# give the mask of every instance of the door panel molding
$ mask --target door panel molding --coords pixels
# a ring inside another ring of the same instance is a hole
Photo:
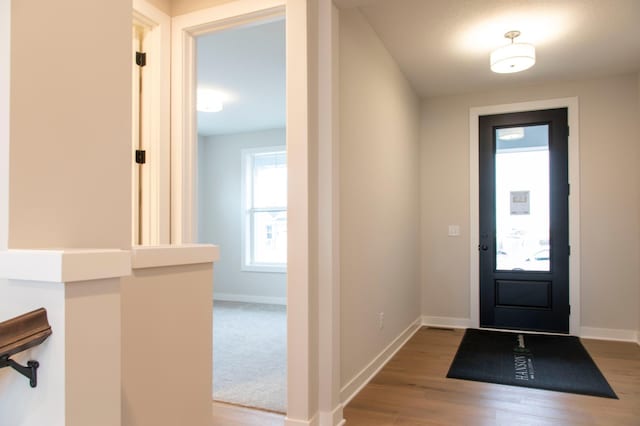
[[[579,137],[579,104],[578,97],[563,98],[516,103],[484,106],[470,108],[469,117],[469,128],[470,132],[469,143],[469,189],[469,213],[470,244],[469,248],[470,270],[469,280],[470,296],[470,322],[472,327],[478,328],[480,312],[479,257],[478,247],[479,241],[479,116],[557,108],[568,108],[568,123],[571,130],[568,138],[569,172],[569,181],[571,185],[571,192],[569,198],[569,242],[571,246],[571,255],[569,259],[569,299],[571,307],[571,314],[569,320],[569,332],[573,335],[580,335],[580,221],[579,208],[580,204]]]

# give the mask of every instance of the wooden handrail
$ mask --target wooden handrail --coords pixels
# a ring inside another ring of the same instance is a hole
[[[37,387],[37,369],[40,364],[36,361],[29,361],[26,367],[19,364],[10,358],[11,356],[38,345],[45,341],[52,333],[47,317],[47,311],[43,308],[38,309],[0,323],[0,368],[7,367],[11,367],[23,375],[29,378],[31,387]]]

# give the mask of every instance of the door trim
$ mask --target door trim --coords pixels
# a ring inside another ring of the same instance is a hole
[[[146,29],[145,46],[148,61],[141,103],[145,115],[141,124],[145,129],[143,145],[148,151],[147,167],[143,171],[145,177],[143,191],[143,210],[146,214],[142,223],[143,244],[148,245],[168,244],[170,236],[170,178],[169,174],[170,162],[170,33],[171,20],[169,16],[144,0],[133,0],[133,21]]]
[[[337,122],[334,108],[338,85],[335,66],[337,58],[337,27],[332,27],[333,31],[324,31],[337,23],[337,12],[332,4],[323,2],[315,8],[313,2],[278,0],[238,0],[172,18],[171,135],[172,139],[171,190],[171,244],[192,242],[196,227],[195,210],[195,111],[185,106],[192,104],[195,92],[194,59],[194,38],[203,32],[286,14],[287,89],[287,124],[286,129],[289,185],[287,302],[289,307],[287,321],[287,370],[297,372],[287,376],[287,414],[284,425],[316,424],[318,420],[342,418],[342,406],[339,400],[340,382],[339,264],[337,215],[339,196],[337,190]],[[313,211],[318,200],[326,207],[314,224]],[[320,376],[318,393],[313,393],[315,371]],[[316,24],[323,30],[319,35],[313,29]],[[326,143],[317,144],[318,133]],[[314,163],[321,178],[314,175]],[[318,64],[313,56],[324,58]],[[324,411],[327,405],[332,405],[331,411]],[[313,66],[321,72],[316,76]],[[311,252],[315,244],[318,252]]]
[[[196,128],[196,111],[187,105],[194,105],[196,80],[195,69],[195,38],[199,35],[232,27],[267,21],[271,18],[279,19],[286,14],[284,0],[268,0],[254,1],[246,0],[224,4],[178,16],[172,18],[171,87],[171,229],[170,240],[172,244],[191,243],[195,241],[197,227],[196,184],[197,133]]]
[[[569,198],[569,242],[571,246],[571,255],[569,261],[569,299],[571,307],[571,314],[569,320],[569,332],[573,335],[580,335],[580,216],[579,212],[580,200],[579,123],[579,104],[578,97],[572,97],[508,104],[494,105],[470,108],[469,119],[469,160],[470,182],[469,193],[470,243],[469,250],[470,268],[469,272],[470,294],[470,326],[478,329],[480,312],[479,305],[479,254],[478,250],[479,234],[479,116],[486,115],[559,108],[568,108],[568,123],[571,130],[568,140],[569,170],[569,180],[571,187],[571,192]]]

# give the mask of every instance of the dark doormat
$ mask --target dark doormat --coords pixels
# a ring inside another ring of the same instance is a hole
[[[472,329],[467,329],[446,377],[461,379],[518,386],[611,398],[618,398],[578,338],[573,336],[565,336],[502,332]]]

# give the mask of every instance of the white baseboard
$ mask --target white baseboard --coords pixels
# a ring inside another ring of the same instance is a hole
[[[322,412],[316,413],[311,420],[299,420],[286,417],[285,420],[285,426],[343,426],[347,423],[343,416],[343,405],[341,403],[330,412]]]
[[[412,323],[371,361],[368,365],[352,378],[341,390],[340,396],[344,407],[373,379],[373,378],[419,329],[421,325],[421,318],[418,318]]]
[[[613,329],[589,327],[580,327],[580,333],[579,337],[593,339],[619,341],[634,342],[640,345],[640,331],[623,329]],[[444,317],[422,316],[422,326],[438,327],[457,328],[463,329],[472,327],[471,320],[466,318]]]
[[[449,328],[464,329],[472,327],[471,320],[467,318],[446,317],[426,316],[422,316],[422,326],[440,327]]]
[[[585,338],[603,340],[622,341],[639,343],[639,334],[637,330],[615,329],[588,327],[580,327],[580,337]]]
[[[218,293],[214,293],[213,300],[228,301],[250,303],[269,304],[282,305],[286,305],[287,303],[286,297],[272,297],[264,296],[246,295],[240,294]]]
[[[285,417],[284,424],[284,426],[320,426],[319,421],[319,417],[317,413],[313,416],[313,418],[309,420],[304,420],[294,419],[287,417]]]
[[[339,403],[332,411],[328,412],[320,411],[319,416],[320,423],[319,426],[342,426],[347,422],[343,417],[343,404]]]

